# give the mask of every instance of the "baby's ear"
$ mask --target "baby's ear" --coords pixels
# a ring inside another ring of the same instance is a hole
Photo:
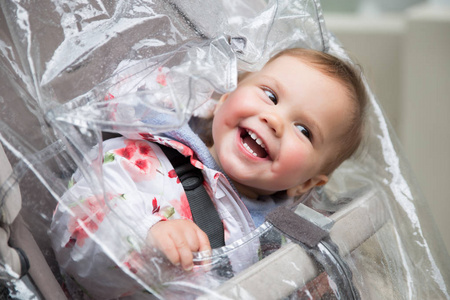
[[[328,176],[321,174],[323,175],[318,175],[310,179],[303,183],[291,188],[286,191],[288,196],[291,197],[302,195],[311,189],[316,186],[321,186],[325,185],[328,181],[329,180]]]
[[[229,95],[229,93],[225,93],[227,94],[223,94],[220,98],[216,105],[213,113],[215,114],[219,109],[224,102],[225,102]]]
[[[224,101],[225,102],[229,95],[229,93],[225,93],[227,94],[224,94],[220,97],[219,102],[221,105]]]

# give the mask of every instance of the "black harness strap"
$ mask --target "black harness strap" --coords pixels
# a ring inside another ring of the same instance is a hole
[[[222,222],[215,207],[204,186],[203,185],[204,178],[201,170],[193,166],[190,161],[190,158],[184,156],[176,150],[172,148],[161,145],[159,145],[173,166],[176,173],[182,184],[186,194],[190,207],[194,222],[206,233],[209,239],[211,247],[214,249],[225,245],[224,238],[224,230]]]

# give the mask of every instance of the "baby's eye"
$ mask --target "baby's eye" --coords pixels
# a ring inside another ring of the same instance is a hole
[[[263,87],[263,90],[264,92],[271,101],[275,104],[279,103],[278,102],[278,99],[276,94],[270,89],[266,87]]]
[[[312,139],[312,136],[310,132],[307,128],[302,125],[297,125],[299,124],[295,125],[298,130],[310,140]]]

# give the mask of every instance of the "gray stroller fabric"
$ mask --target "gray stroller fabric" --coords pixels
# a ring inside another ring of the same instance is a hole
[[[450,259],[434,227],[419,188],[399,148],[399,144],[367,84],[370,97],[364,141],[357,153],[337,169],[325,187],[316,189],[304,197],[301,206],[292,209],[301,219],[298,224],[311,224],[311,231],[324,233],[310,244],[272,222],[266,222],[240,240],[211,252],[194,254],[196,265],[193,272],[186,272],[172,265],[135,231],[139,224],[124,218],[104,219],[111,224],[108,234],[103,236],[95,230],[101,221],[97,216],[107,211],[114,216],[121,215],[119,211],[101,201],[108,193],[101,170],[102,133],[111,133],[137,137],[141,133],[156,134],[178,129],[189,121],[192,115],[201,116],[210,112],[210,99],[236,88],[239,71],[258,71],[271,57],[282,49],[300,47],[323,51],[351,61],[339,43],[326,28],[319,1],[310,0],[194,1],[145,1],[54,0],[26,1],[0,1],[0,140],[7,156],[1,156],[0,198],[1,210],[0,280],[10,288],[9,294],[18,296],[45,290],[35,277],[36,291],[22,284],[20,258],[4,240],[10,237],[10,227],[19,211],[43,256],[53,283],[45,298],[61,299],[63,292],[71,299],[86,299],[82,285],[60,272],[51,247],[49,232],[54,210],[58,206],[68,211],[87,238],[95,243],[136,288],[139,295],[122,295],[131,298],[270,299],[379,299],[381,294],[384,299],[449,299]],[[77,170],[77,175],[86,179],[94,197],[95,212],[84,209],[80,212],[63,201],[63,196],[69,189],[72,174]],[[229,262],[263,241],[279,246],[264,253],[246,253],[262,259],[228,269]],[[121,283],[109,282],[105,277],[104,290],[116,288]],[[133,269],[128,264],[131,250],[139,266]],[[23,235],[16,235],[15,245],[24,245]],[[31,258],[30,276],[42,276],[31,271],[35,265]]]
[[[0,180],[3,184],[3,187],[1,213],[2,226],[0,229],[0,254],[1,263],[5,268],[9,267],[11,272],[4,272],[2,280],[15,278],[11,274],[23,275],[26,270],[22,269],[20,254],[17,250],[11,247],[8,243],[10,236],[11,226],[18,215],[20,211],[22,202],[21,199],[20,192],[17,185],[9,183],[9,188],[7,188],[7,180],[12,171],[11,166],[2,147],[0,145],[0,160],[2,167],[0,171]]]

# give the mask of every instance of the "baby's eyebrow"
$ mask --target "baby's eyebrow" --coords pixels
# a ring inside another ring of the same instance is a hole
[[[269,88],[273,89],[277,94],[278,96],[282,96],[286,94],[286,90],[282,83],[280,82],[275,78],[271,76],[265,75],[260,76],[262,77],[264,81],[269,83]]]

